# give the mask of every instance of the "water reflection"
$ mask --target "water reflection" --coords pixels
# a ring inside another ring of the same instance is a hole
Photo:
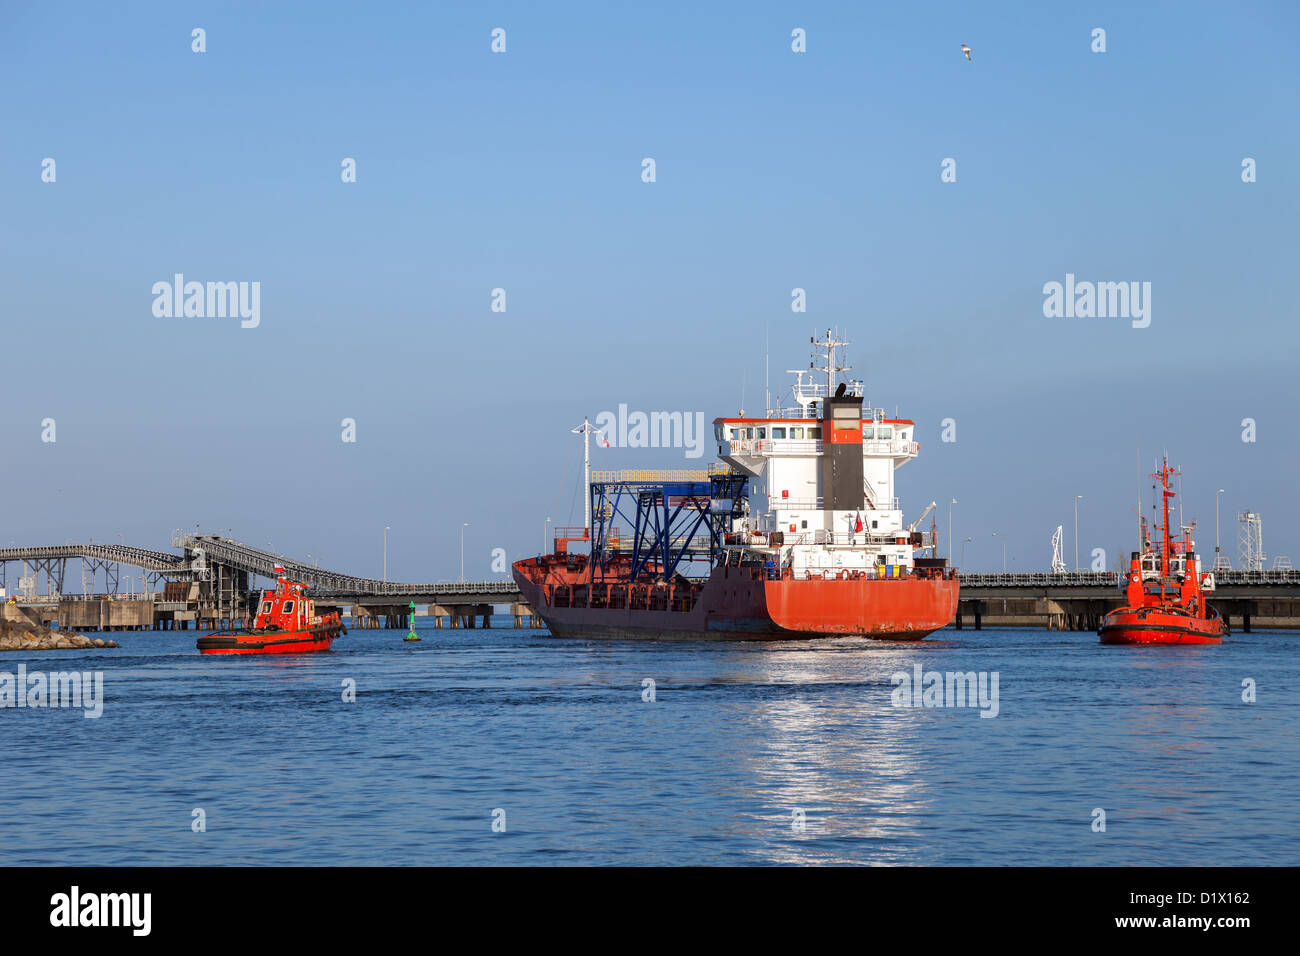
[[[750,853],[757,860],[778,864],[909,863],[921,833],[916,825],[930,801],[926,783],[933,769],[919,742],[919,723],[912,713],[891,707],[892,675],[921,659],[914,651],[895,646],[835,641],[737,654],[730,669],[712,677],[717,683],[744,682],[795,689],[773,700],[762,701],[752,712],[750,732],[738,760],[746,775],[747,827],[759,838]]]

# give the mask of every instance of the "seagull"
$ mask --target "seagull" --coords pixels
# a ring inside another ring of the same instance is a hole
[[[961,45],[961,49],[965,56],[968,61],[972,61],[971,52],[971,48],[964,43]]]

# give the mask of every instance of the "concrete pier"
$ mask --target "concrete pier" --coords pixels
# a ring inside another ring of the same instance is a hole
[[[1039,598],[983,598],[970,596],[964,591],[959,600],[954,626],[957,630],[993,628],[1040,628],[1048,630],[1096,631],[1106,613],[1121,606],[1124,602],[1118,594],[1108,599],[1094,596]],[[1300,629],[1300,599],[1279,598],[1270,600],[1225,598],[1211,598],[1209,603],[1227,620],[1233,632],[1250,633],[1252,629]]]

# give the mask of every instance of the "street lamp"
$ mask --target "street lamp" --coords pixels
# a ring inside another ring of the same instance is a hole
[[[949,509],[948,535],[949,551],[949,565],[952,564],[953,551],[952,546],[952,505],[957,504],[957,499],[952,498],[950,502]]]
[[[466,522],[462,524],[461,531],[461,566],[460,581],[464,583],[464,529],[470,524]]]
[[[963,546],[961,552],[961,566],[963,570],[965,568],[965,564],[964,555],[966,543],[971,542],[973,538],[967,537],[963,543]]]
[[[1004,574],[1007,570],[1006,563],[1006,540],[1005,536],[1002,536],[1003,572]],[[999,533],[995,531],[991,533],[993,537],[999,537]]]
[[[1076,574],[1079,570],[1078,548],[1078,501],[1082,499],[1083,495],[1076,495],[1074,505],[1074,521],[1075,569]]]
[[[391,527],[386,525],[384,529],[383,542],[383,581],[387,583],[387,541],[388,533]]]
[[[1220,531],[1219,508],[1219,495],[1223,493],[1225,489],[1218,489],[1216,492],[1216,537],[1215,554],[1216,556],[1214,564],[1216,570],[1218,566],[1220,551]]]

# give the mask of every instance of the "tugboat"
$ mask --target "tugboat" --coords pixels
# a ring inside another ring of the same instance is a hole
[[[1169,504],[1175,493],[1170,487],[1170,478],[1178,474],[1164,458],[1160,471],[1151,476],[1159,480],[1162,491],[1163,523],[1161,548],[1155,551],[1142,519],[1142,552],[1132,552],[1126,583],[1126,604],[1103,617],[1098,633],[1102,644],[1220,644],[1228,631],[1227,623],[1206,601],[1214,589],[1213,572],[1203,572],[1192,538],[1193,525],[1182,526],[1180,538],[1171,534],[1169,523]]]
[[[338,612],[317,615],[313,600],[304,596],[307,585],[293,582],[284,576],[284,567],[276,566],[278,588],[264,591],[259,608],[249,629],[225,631],[198,638],[197,647],[202,654],[284,654],[328,651],[335,639],[346,632]]]
[[[825,340],[811,342],[825,381],[805,381],[806,370],[795,370],[794,406],[769,408],[759,417],[721,417],[713,421],[720,463],[705,470],[599,472],[592,482],[587,455],[587,521],[583,528],[557,529],[554,553],[518,560],[511,570],[522,595],[557,637],[767,641],[850,636],[916,642],[953,621],[960,579],[935,552],[934,533],[917,530],[934,505],[906,524],[895,491],[895,471],[918,456],[914,422],[865,405],[861,381],[835,381],[848,367],[837,360],[836,350],[845,345],[828,331]],[[707,563],[707,572],[688,575],[682,571],[692,562]],[[589,554],[569,551],[573,542],[587,544]],[[584,444],[597,428],[583,423]]]

